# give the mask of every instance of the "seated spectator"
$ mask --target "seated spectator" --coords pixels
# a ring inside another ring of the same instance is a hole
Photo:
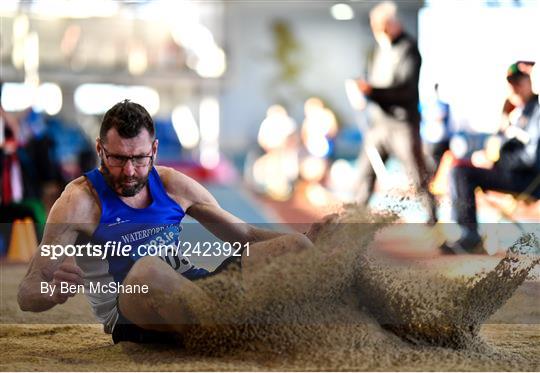
[[[443,243],[442,250],[446,253],[473,252],[479,252],[483,251],[481,238],[478,232],[478,226],[476,212],[475,189],[479,187],[484,190],[491,190],[519,194],[526,192],[533,198],[540,198],[540,187],[529,190],[540,174],[540,107],[538,96],[533,91],[530,74],[533,63],[520,61],[511,65],[508,70],[507,79],[511,93],[509,100],[513,106],[521,109],[521,113],[516,123],[511,125],[507,128],[499,150],[499,156],[496,162],[487,162],[480,167],[476,167],[461,165],[454,168],[451,173],[450,186],[453,219],[459,224],[462,230],[462,236],[456,241]]]

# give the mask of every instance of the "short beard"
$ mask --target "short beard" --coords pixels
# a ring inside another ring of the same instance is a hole
[[[121,196],[126,197],[130,197],[134,196],[142,190],[146,185],[149,177],[150,171],[148,173],[145,177],[140,178],[136,177],[128,179],[124,177],[120,178],[120,180],[115,180],[111,174],[109,169],[101,159],[100,166],[101,164],[102,173],[107,184],[117,193]],[[137,183],[131,186],[123,186],[122,183],[127,181],[137,181]],[[153,166],[153,160],[151,160],[149,171]]]

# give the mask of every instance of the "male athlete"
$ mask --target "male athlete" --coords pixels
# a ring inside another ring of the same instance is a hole
[[[51,209],[39,251],[35,255],[19,288],[18,301],[21,309],[25,311],[41,312],[63,303],[75,293],[61,291],[60,285],[84,285],[114,282],[133,287],[147,285],[148,293],[108,292],[85,293],[96,316],[104,325],[105,332],[113,334],[113,341],[164,342],[185,331],[186,324],[197,322],[197,316],[190,312],[189,300],[166,296],[170,294],[193,294],[203,297],[208,296],[196,285],[196,280],[211,275],[206,269],[196,267],[180,251],[173,257],[150,255],[119,255],[115,253],[104,258],[88,255],[53,259],[50,255],[41,255],[45,245],[73,245],[79,242],[90,242],[105,246],[107,242],[129,243],[133,248],[151,244],[175,245],[180,239],[180,222],[187,213],[217,237],[226,242],[251,245],[241,255],[241,266],[244,274],[263,264],[269,258],[291,250],[302,250],[313,246],[309,238],[316,227],[307,235],[278,233],[253,227],[221,208],[213,196],[196,181],[173,169],[154,165],[158,147],[153,121],[147,111],[140,105],[127,100],[113,106],[104,116],[96,146],[96,150],[101,160],[100,167],[71,182]],[[43,283],[52,291],[43,292]]]

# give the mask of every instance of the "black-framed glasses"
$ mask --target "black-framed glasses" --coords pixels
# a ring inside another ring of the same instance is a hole
[[[108,162],[111,167],[124,167],[129,159],[134,167],[141,167],[148,166],[153,159],[153,155],[141,155],[127,156],[109,153],[101,142],[101,147],[103,150]]]

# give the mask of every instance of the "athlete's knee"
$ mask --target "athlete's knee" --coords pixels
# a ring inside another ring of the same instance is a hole
[[[164,270],[163,266],[166,265],[162,260],[156,257],[152,256],[148,256],[139,259],[132,267],[129,272],[124,281],[124,283],[135,285],[148,285],[159,280],[162,275]]]
[[[297,250],[304,250],[313,248],[313,242],[304,234],[298,233],[294,233],[289,236],[292,243]]]

